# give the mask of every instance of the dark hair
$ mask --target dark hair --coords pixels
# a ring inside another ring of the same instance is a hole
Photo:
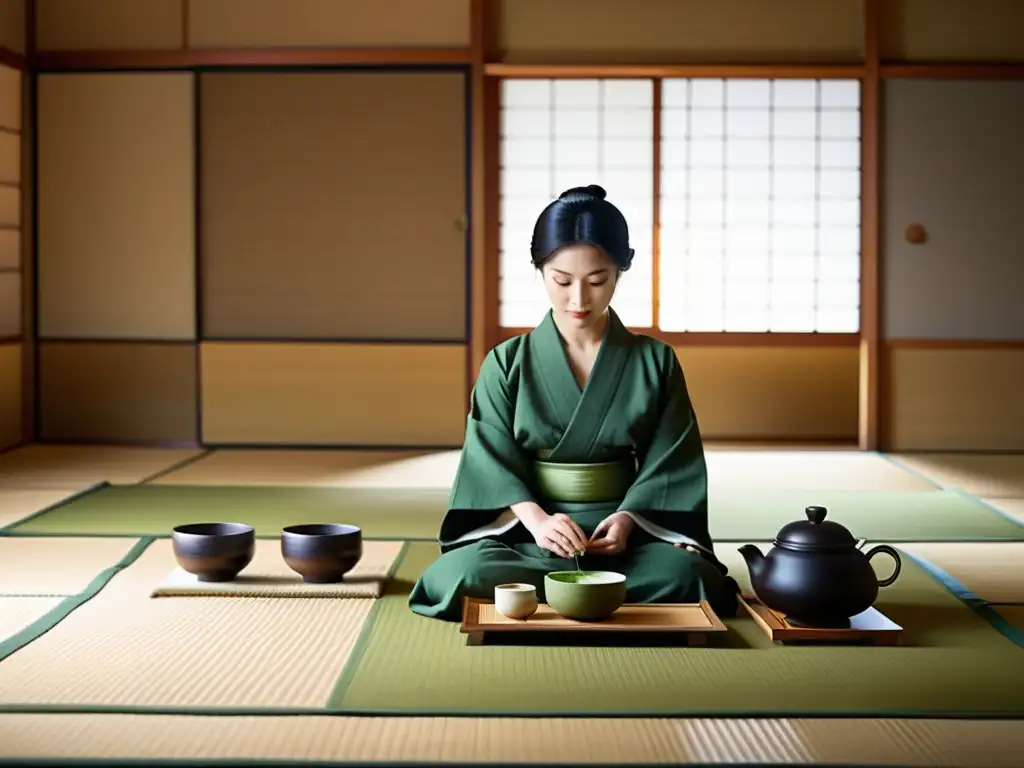
[[[535,224],[531,246],[532,263],[539,269],[558,251],[565,247],[578,244],[588,244],[603,250],[614,262],[620,271],[629,270],[635,252],[629,245],[628,226],[624,216],[615,206],[606,200],[606,191],[597,185],[567,189],[543,210]]]

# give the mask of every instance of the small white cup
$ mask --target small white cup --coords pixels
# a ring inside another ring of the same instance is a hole
[[[538,605],[536,589],[533,585],[520,583],[509,583],[496,586],[494,594],[494,601],[496,610],[503,615],[511,619],[518,620],[526,619],[537,611]]]

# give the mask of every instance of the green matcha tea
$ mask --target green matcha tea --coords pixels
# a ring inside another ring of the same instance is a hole
[[[599,584],[606,583],[606,579],[592,573],[585,571],[578,571],[576,572],[567,572],[554,574],[550,577],[558,582],[577,584]]]

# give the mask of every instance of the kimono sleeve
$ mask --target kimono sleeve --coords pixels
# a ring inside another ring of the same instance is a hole
[[[496,352],[492,350],[485,359],[472,392],[465,439],[450,503],[450,510],[472,510],[498,512],[516,503],[536,500],[531,489],[532,465],[514,438],[514,422],[515,406],[513,388]],[[481,518],[478,523],[487,522]]]
[[[638,475],[618,509],[642,515],[662,527],[688,537],[707,547],[711,546],[707,515],[708,497],[707,470],[702,440],[681,367],[673,351],[669,348],[663,355],[663,376],[656,400],[658,412],[649,442],[638,451]]]

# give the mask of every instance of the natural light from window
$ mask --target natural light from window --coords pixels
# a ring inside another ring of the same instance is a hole
[[[633,265],[618,288],[614,306],[625,324],[636,327],[650,327],[653,321],[652,261],[654,192],[653,165],[653,83],[650,79],[565,80],[504,80],[502,89],[501,136],[501,166],[499,323],[504,327],[535,327],[549,307],[545,292],[529,257],[533,225],[543,208],[568,187],[601,184],[629,221],[631,240],[636,253]]]
[[[647,329],[653,325],[654,131],[660,130],[660,212],[658,328],[665,332],[859,332],[860,216],[860,90],[858,80],[741,79],[666,79],[661,82],[661,114],[654,115],[654,81],[647,79],[565,80],[504,80],[502,86],[499,321],[502,328],[535,327],[548,308],[545,293],[528,257],[532,227],[542,208],[566,188],[598,182],[627,217],[636,254],[634,266],[623,278],[613,305],[628,326]]]
[[[859,328],[860,214],[860,143],[859,84],[857,80],[667,79],[662,82],[659,326],[665,331],[812,332],[857,332]]]

